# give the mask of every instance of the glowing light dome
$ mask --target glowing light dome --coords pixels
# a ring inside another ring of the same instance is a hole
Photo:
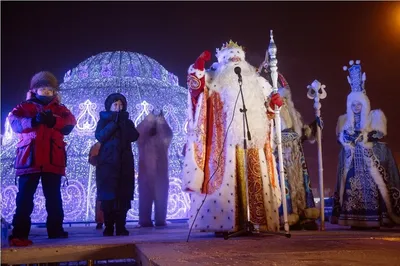
[[[167,218],[187,218],[190,200],[187,194],[181,191],[181,181],[179,177],[182,163],[182,157],[181,153],[185,142],[185,133],[187,90],[178,84],[178,79],[174,74],[170,73],[155,60],[144,55],[131,52],[118,51],[102,53],[87,59],[65,74],[64,81],[60,86],[61,101],[73,112],[77,120],[77,125],[71,134],[66,137],[68,159],[66,176],[68,180],[61,189],[64,204],[65,222],[93,222],[95,217],[94,210],[96,194],[95,177],[95,168],[88,163],[88,153],[91,146],[96,142],[94,135],[99,112],[104,110],[104,102],[109,93],[120,92],[126,96],[128,103],[128,111],[132,120],[137,124],[154,108],[163,109],[166,119],[173,130],[174,136],[169,151],[169,157],[170,191]],[[15,211],[15,197],[18,190],[15,181],[15,171],[13,167],[17,137],[10,129],[6,120],[6,130],[3,140],[1,152],[1,187],[2,216],[10,222]],[[35,206],[32,216],[32,222],[45,222],[47,215],[45,208],[45,201],[40,184],[35,197]],[[138,193],[136,181],[135,196],[131,209],[128,213],[128,220],[138,220]],[[137,179],[137,169],[138,153],[136,143],[132,147],[134,153]]]

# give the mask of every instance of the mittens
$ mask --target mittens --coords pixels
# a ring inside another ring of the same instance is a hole
[[[280,93],[276,93],[271,96],[270,105],[270,107],[273,109],[275,109],[275,105],[279,107],[281,107],[283,105],[283,101],[279,94]]]
[[[40,124],[46,124],[46,114],[42,112],[39,113],[38,112],[36,116],[32,118],[31,123],[32,127],[35,127],[39,125]]]
[[[197,59],[195,62],[193,67],[198,70],[204,70],[205,64],[205,62],[210,60],[211,58],[211,53],[208,51],[204,51]]]
[[[46,124],[48,128],[53,128],[56,123],[56,118],[53,114],[51,110],[48,110],[44,112],[45,114],[45,124]]]

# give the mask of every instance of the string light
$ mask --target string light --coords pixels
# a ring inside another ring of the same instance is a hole
[[[68,158],[66,173],[68,180],[61,189],[65,216],[64,222],[90,222],[95,220],[95,203],[96,197],[95,168],[88,163],[88,155],[90,147],[96,142],[94,134],[98,119],[98,113],[104,109],[104,101],[109,94],[116,92],[124,94],[128,102],[128,111],[136,126],[150,112],[155,108],[163,111],[166,118],[173,131],[174,135],[169,151],[169,173],[170,181],[169,198],[167,218],[172,219],[186,218],[190,205],[190,200],[187,193],[182,192],[180,174],[183,161],[182,150],[186,140],[186,108],[187,90],[179,86],[178,79],[174,74],[170,73],[155,60],[144,55],[130,52],[117,51],[98,54],[87,59],[65,74],[63,83],[60,87],[60,94],[63,102],[77,118],[77,125],[70,135],[65,138]],[[5,133],[2,140],[1,159],[1,188],[2,215],[9,223],[15,211],[15,198],[18,190],[15,181],[15,172],[13,164],[18,136],[11,131],[7,119]],[[40,184],[35,196],[35,206],[32,216],[32,222],[41,223],[46,221],[45,199]],[[131,209],[128,213],[128,220],[138,220],[138,191],[137,180]],[[135,161],[136,179],[138,166],[138,150],[136,144],[132,144]]]

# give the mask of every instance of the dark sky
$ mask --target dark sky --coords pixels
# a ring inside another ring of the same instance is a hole
[[[64,73],[89,57],[105,51],[123,50],[141,53],[153,58],[179,77],[181,86],[186,86],[185,79],[187,68],[203,50],[213,51],[231,38],[247,48],[249,61],[257,66],[263,58],[269,41],[269,30],[273,28],[278,51],[279,69],[285,76],[291,86],[295,105],[303,115],[306,122],[313,121],[313,102],[306,97],[306,88],[315,78],[327,86],[328,98],[322,102],[322,112],[325,125],[323,136],[325,186],[333,189],[339,148],[335,138],[335,127],[338,116],[345,112],[346,97],[350,90],[343,67],[352,59],[360,59],[367,74],[366,89],[373,108],[382,108],[388,118],[388,141],[393,151],[400,151],[400,141],[396,140],[395,129],[400,127],[400,120],[396,118],[399,111],[399,87],[398,78],[400,66],[400,18],[395,25],[395,10],[400,17],[399,3],[390,2],[181,2],[1,2],[1,96],[2,125],[8,112],[25,97],[32,74],[42,70],[50,70],[62,81]],[[305,150],[313,181],[313,186],[317,188],[317,145],[306,145]]]

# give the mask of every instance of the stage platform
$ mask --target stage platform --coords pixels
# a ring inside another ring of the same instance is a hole
[[[125,237],[102,237],[102,230],[95,230],[95,223],[88,226],[79,225],[65,226],[70,235],[69,239],[53,240],[47,239],[45,228],[32,228],[31,235],[34,245],[20,248],[10,247],[2,248],[1,257],[1,263],[6,265],[31,264],[59,262],[84,262],[78,265],[85,265],[85,261],[90,261],[89,265],[95,261],[122,259],[131,259],[129,265],[157,265],[164,266],[197,265],[325,265],[400,265],[400,228],[370,231],[355,231],[326,223],[326,231],[291,231],[292,237],[288,238],[276,235],[241,237],[232,238],[227,240],[210,233],[193,232],[187,243],[188,227],[187,223],[182,221],[163,228],[135,228],[135,224],[128,224],[127,228],[132,235]],[[63,264],[67,265],[77,265],[79,264]]]

